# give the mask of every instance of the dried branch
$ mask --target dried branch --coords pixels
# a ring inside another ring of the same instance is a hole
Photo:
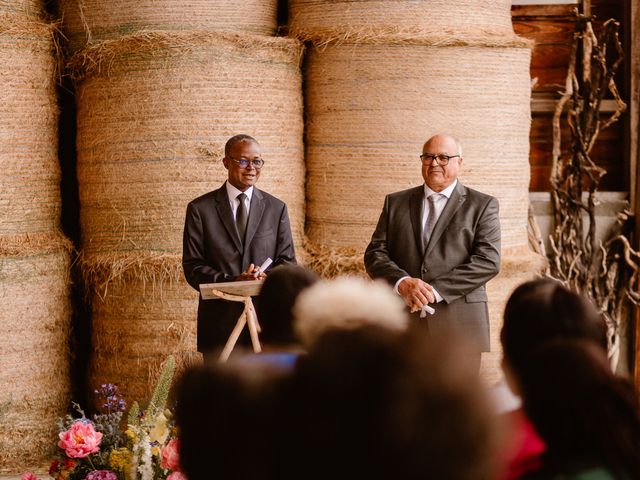
[[[555,110],[553,120],[553,151],[551,179],[555,229],[550,237],[551,258],[549,275],[561,281],[571,289],[588,295],[600,309],[607,323],[610,355],[618,359],[620,324],[626,302],[640,303],[640,294],[634,289],[638,282],[640,259],[638,252],[633,250],[626,235],[630,230],[631,211],[627,210],[618,215],[617,231],[605,242],[597,242],[595,209],[598,204],[597,195],[600,182],[607,171],[595,164],[590,155],[600,131],[617,121],[626,108],[615,84],[614,77],[623,60],[623,49],[618,35],[619,24],[613,19],[606,21],[598,35],[594,32],[590,17],[578,14],[565,88]],[[600,106],[608,91],[616,101],[617,109],[605,120],[600,119]],[[571,144],[568,152],[563,154],[561,143],[561,121],[567,106],[566,122],[571,134]]]

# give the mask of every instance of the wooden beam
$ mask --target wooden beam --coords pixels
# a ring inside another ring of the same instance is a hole
[[[539,113],[550,112],[554,112],[558,102],[558,98],[531,98],[531,111]],[[616,111],[617,106],[615,100],[610,99],[601,101],[601,107],[600,111],[603,113],[611,113]],[[565,104],[565,111],[571,106],[571,100]]]
[[[580,0],[563,0],[565,1],[559,0],[512,0],[512,5],[557,5],[562,4],[560,5],[571,4],[578,4]]]

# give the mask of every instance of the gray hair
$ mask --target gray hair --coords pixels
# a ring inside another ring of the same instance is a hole
[[[404,304],[399,295],[395,294],[389,285],[381,281],[369,281],[354,277],[340,277],[335,279],[319,282],[302,292],[296,301],[293,311],[295,319],[294,328],[298,337],[304,345],[311,345],[324,333],[332,329],[353,330],[369,325],[375,325],[395,331],[404,331],[408,325],[408,317]]]

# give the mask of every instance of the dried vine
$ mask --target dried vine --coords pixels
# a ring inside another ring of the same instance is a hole
[[[623,60],[623,50],[618,34],[619,24],[612,19],[604,23],[598,35],[594,33],[590,17],[578,14],[564,92],[556,107],[553,120],[553,158],[551,179],[555,229],[550,236],[551,256],[549,275],[561,281],[571,289],[588,295],[600,309],[607,323],[610,353],[613,363],[618,363],[620,326],[625,304],[630,301],[635,304],[640,303],[640,296],[637,289],[640,254],[632,248],[626,235],[630,230],[630,218],[634,215],[629,209],[619,213],[617,229],[606,242],[597,242],[595,211],[599,184],[606,171],[594,163],[590,156],[591,151],[600,131],[614,123],[627,108],[620,96],[613,77]],[[571,145],[566,155],[561,154],[561,121],[564,108],[567,107],[566,121],[571,133]],[[608,91],[616,101],[617,110],[604,120],[600,118],[601,103]]]

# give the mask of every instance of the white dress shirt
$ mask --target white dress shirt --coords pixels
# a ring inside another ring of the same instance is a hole
[[[244,201],[248,217],[250,209],[251,200],[253,191],[253,187],[249,187],[246,191],[243,192],[232,185],[227,180],[225,183],[228,196],[234,220],[235,220],[237,210],[240,200],[236,197],[241,194],[241,193],[245,193],[246,197]]]

